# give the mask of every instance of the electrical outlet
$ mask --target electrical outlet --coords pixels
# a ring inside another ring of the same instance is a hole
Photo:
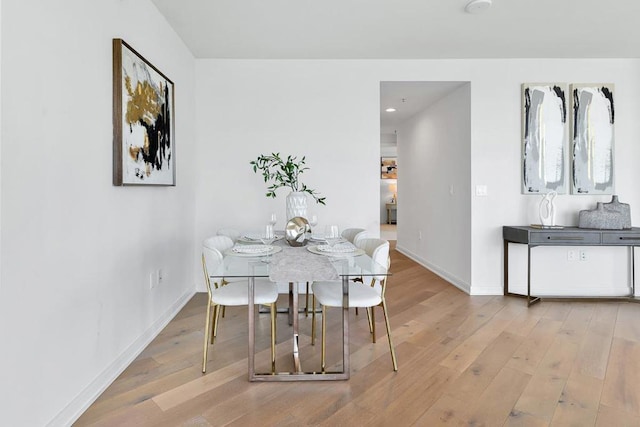
[[[568,250],[567,255],[567,260],[570,261],[575,261],[578,259],[578,255],[576,251],[574,250]]]
[[[587,260],[587,256],[586,251],[582,250],[580,252],[580,261],[585,261]]]

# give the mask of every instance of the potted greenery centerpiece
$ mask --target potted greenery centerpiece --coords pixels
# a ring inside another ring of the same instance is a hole
[[[286,200],[286,207],[287,221],[295,216],[307,217],[307,194],[311,195],[317,203],[324,205],[326,198],[321,196],[314,190],[307,187],[304,183],[300,182],[299,175],[309,169],[306,165],[306,157],[304,156],[298,161],[297,157],[289,155],[284,160],[279,153],[273,153],[270,155],[260,155],[257,159],[250,162],[256,174],[259,170],[262,174],[265,183],[271,182],[271,184],[267,189],[266,197],[276,198],[276,189],[283,187],[289,187],[291,191]]]

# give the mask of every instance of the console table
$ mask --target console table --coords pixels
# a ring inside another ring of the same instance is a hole
[[[623,230],[606,230],[586,229],[574,227],[565,227],[561,229],[543,229],[526,226],[503,226],[504,274],[504,295],[526,297],[528,306],[540,301],[541,297],[531,296],[531,249],[538,246],[627,246],[631,257],[629,265],[631,281],[631,293],[627,296],[613,296],[604,298],[617,299],[625,299],[636,302],[640,302],[635,296],[635,287],[634,248],[640,245],[640,228],[636,227]],[[513,293],[509,291],[509,284],[508,269],[509,265],[508,248],[509,243],[524,244],[528,246],[527,255],[527,295]],[[572,296],[568,298],[600,298],[604,297],[587,297]],[[559,298],[555,296],[551,298]]]
[[[395,211],[396,212],[396,216],[395,223],[397,223],[397,203],[393,202],[395,203],[388,203],[386,204],[387,216],[387,224],[391,224],[395,221],[392,220],[391,212]]]

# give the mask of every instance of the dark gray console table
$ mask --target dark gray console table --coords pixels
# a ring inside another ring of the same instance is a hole
[[[619,296],[605,297],[609,299],[624,299],[636,302],[640,302],[635,296],[635,288],[634,247],[640,246],[640,228],[636,227],[624,230],[604,230],[586,229],[574,227],[566,227],[562,229],[542,229],[526,226],[503,226],[504,274],[504,295],[526,297],[529,306],[540,301],[540,297],[531,296],[531,248],[539,246],[623,246],[629,248],[630,260],[631,293],[627,296]],[[524,244],[528,246],[527,257],[527,295],[513,293],[509,291],[509,284],[508,269],[509,265],[508,256],[508,243]],[[595,298],[601,299],[604,297],[591,297],[569,296],[576,299]],[[559,298],[555,296],[551,298]]]

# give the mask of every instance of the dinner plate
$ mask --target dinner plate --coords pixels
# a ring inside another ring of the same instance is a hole
[[[309,239],[311,241],[320,243],[325,242],[326,242],[326,240],[323,234],[312,234]],[[339,238],[341,239],[337,241],[337,244],[346,242],[347,240],[343,238]]]
[[[232,256],[249,257],[257,257],[271,255],[279,252],[283,249],[281,247],[268,245],[237,245],[232,248],[228,249],[224,254]]]
[[[329,245],[313,245],[311,246],[307,246],[307,250],[315,254],[338,257],[351,257],[363,255],[365,254],[365,251],[361,249],[354,246],[352,250],[346,251],[338,251],[334,249],[334,251],[328,250],[324,247]]]
[[[246,233],[238,238],[239,241],[245,243],[255,243],[260,242],[260,233]],[[274,241],[276,241],[280,240],[284,238],[284,236],[276,233],[276,236]]]

